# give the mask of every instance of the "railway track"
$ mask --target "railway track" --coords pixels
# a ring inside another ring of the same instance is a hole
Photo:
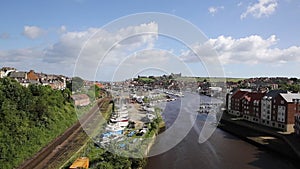
[[[59,163],[63,163],[67,156],[71,156],[75,152],[82,146],[83,146],[87,139],[88,139],[88,135],[86,133],[92,133],[94,129],[93,126],[98,123],[101,118],[100,109],[103,109],[103,104],[106,102],[112,100],[109,98],[105,98],[107,99],[102,99],[82,118],[75,124],[68,129],[61,135],[55,139],[51,142],[34,156],[30,159],[26,161],[17,168],[20,169],[36,169],[53,168],[57,168]]]

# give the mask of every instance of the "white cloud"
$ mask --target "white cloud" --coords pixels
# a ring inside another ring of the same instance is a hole
[[[38,55],[38,52],[33,48],[26,48],[22,49],[18,49],[5,51],[0,51],[0,61],[3,62],[11,62],[9,63],[16,62],[21,62],[26,60],[26,58],[28,59],[34,57],[36,57]]]
[[[9,66],[14,67],[20,70],[27,70],[34,69],[42,71],[43,69],[41,68],[49,68],[48,70],[49,72],[50,69],[49,65],[46,65],[42,63],[42,51],[36,48],[23,48],[19,49],[5,50],[0,51],[0,65],[3,66]]]
[[[76,63],[76,73],[81,76],[84,76],[90,80],[94,74],[99,62],[101,61],[100,68],[117,66],[121,62],[123,58],[137,50],[144,48],[152,48],[157,37],[158,31],[158,25],[153,22],[144,24],[130,26],[113,31],[99,28],[90,28],[85,31],[75,32],[67,32],[62,34],[59,41],[44,50],[44,61],[49,63],[74,64]],[[80,56],[78,60],[77,59],[80,53]],[[108,52],[106,56],[106,52]]]
[[[113,78],[114,80],[127,79],[132,78],[141,73],[141,74],[145,74],[147,72],[149,73],[154,71],[160,74],[168,74],[173,73],[180,72],[185,75],[192,76],[192,73],[187,65],[178,58],[178,56],[174,55],[172,49],[168,50],[154,49],[147,49],[139,51],[138,51],[131,55],[127,57],[116,67],[116,71],[111,74],[114,74]]]
[[[213,14],[217,12],[217,8],[215,7],[211,7],[209,8],[208,9],[209,13]]]
[[[288,48],[281,49],[274,47],[277,44],[278,40],[275,35],[270,36],[269,38],[265,39],[257,35],[253,35],[243,38],[235,39],[231,37],[220,36],[215,39],[210,39],[206,42],[202,44],[194,44],[193,48],[201,59],[209,60],[213,60],[218,59],[220,63],[224,65],[234,63],[252,64],[267,63],[278,63],[295,62],[300,62],[300,46],[292,46]],[[181,58],[185,61],[190,62],[200,61],[198,60],[200,59],[189,51],[182,52]],[[214,53],[217,52],[218,54]]]
[[[23,35],[31,39],[35,39],[40,37],[41,36],[47,32],[41,28],[40,28],[36,26],[24,26]]]
[[[125,57],[137,50],[144,49],[149,49],[153,47],[158,35],[158,23],[150,22],[144,24],[129,26],[114,30],[110,29],[94,28],[89,28],[84,31],[80,31],[68,32],[65,26],[61,26],[59,30],[64,31],[57,42],[48,46],[44,47],[22,49],[4,50],[0,50],[0,61],[1,65],[14,66],[21,70],[34,69],[40,71],[61,74],[72,75],[79,54],[81,54],[77,63],[77,67],[79,71],[79,75],[88,79],[92,79],[98,64],[101,60],[106,51],[113,47],[103,61],[104,67],[100,67],[108,71],[112,66],[116,67]],[[39,37],[39,36],[46,31],[34,26],[24,26],[24,35],[32,39]],[[132,63],[132,66],[137,63]],[[84,50],[80,50],[84,47]],[[142,64],[143,59],[141,59]],[[111,74],[106,75],[110,76]]]
[[[221,9],[224,9],[224,6],[214,7],[213,6],[208,8],[209,13],[213,16]]]
[[[248,6],[246,11],[245,12],[241,14],[240,18],[242,19],[246,18],[249,14],[255,17],[256,18],[267,17],[274,13],[278,5],[277,0],[258,0],[258,2],[252,5],[250,5]]]
[[[61,36],[59,41],[51,46],[45,50],[46,59],[56,61],[63,59],[68,58],[76,59],[79,54],[82,47],[84,48],[81,54],[82,56],[90,58],[100,57],[105,51],[114,46],[113,52],[122,52],[128,50],[133,50],[138,48],[143,45],[152,46],[155,39],[158,31],[158,27],[156,23],[151,22],[151,23],[134,26],[123,28],[113,32],[99,28],[90,28],[85,31],[77,32],[67,32]],[[146,31],[150,34],[145,34]],[[63,56],[63,58],[60,57]]]
[[[65,25],[63,25],[59,28],[58,32],[60,33],[64,33],[68,30],[67,29]]]
[[[101,72],[102,77],[97,79],[109,79],[120,64],[124,64],[120,72],[133,72],[138,69],[149,66],[152,67],[159,66],[162,68],[169,68],[170,72],[176,72],[182,62],[175,62],[176,58],[172,56],[172,51],[156,50],[152,51],[158,35],[158,24],[153,21],[148,23],[125,27],[117,29],[90,28],[84,31],[69,32],[65,29],[66,32],[60,35],[59,41],[43,49],[39,48],[18,49],[7,51],[0,51],[0,63],[4,65],[17,65],[19,69],[28,70],[32,68],[40,71],[71,75],[77,60],[77,56],[81,54],[76,66],[77,67],[75,75],[79,75],[87,79],[93,79],[96,72]],[[244,38],[235,38],[228,36],[220,36],[216,38],[207,40],[205,43],[191,45],[191,48],[205,61],[210,61],[214,63],[218,60],[224,65],[228,65],[233,63],[242,64],[249,64],[253,65],[257,64],[286,65],[292,62],[300,63],[300,46],[293,46],[282,49],[276,47],[279,40],[274,34],[267,38],[256,35],[252,35]],[[202,62],[190,51],[183,48],[180,57],[180,61],[191,62]],[[147,48],[146,52],[139,52]],[[109,51],[105,57],[104,56],[105,52]],[[136,51],[139,55],[133,55]],[[84,45],[84,50],[81,50]],[[175,50],[180,52],[180,49]],[[102,61],[99,66],[99,61]]]

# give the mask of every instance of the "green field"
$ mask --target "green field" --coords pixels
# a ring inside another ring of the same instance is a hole
[[[176,80],[180,81],[195,82],[195,81],[199,82],[203,82],[205,80],[208,82],[236,82],[247,79],[245,78],[234,78],[226,77],[228,78],[218,77],[179,77],[181,78],[176,78]]]

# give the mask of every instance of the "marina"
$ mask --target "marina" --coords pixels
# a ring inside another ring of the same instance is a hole
[[[175,95],[171,96],[168,94],[162,93],[158,91],[143,92],[135,91],[135,94],[125,93],[123,92],[120,97],[116,97],[115,102],[115,109],[112,113],[107,123],[104,127],[102,134],[100,134],[94,137],[95,145],[97,147],[107,148],[112,151],[115,151],[120,149],[125,150],[131,151],[134,145],[142,143],[144,139],[147,140],[149,134],[147,134],[153,127],[154,120],[161,116],[161,111],[158,107],[158,104],[164,103],[176,100]]]

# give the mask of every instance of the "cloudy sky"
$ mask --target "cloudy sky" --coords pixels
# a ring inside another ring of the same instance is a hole
[[[132,77],[142,72],[150,74],[154,72],[167,73],[177,73],[181,72],[186,75],[205,76],[210,75],[223,76],[219,73],[212,73],[215,69],[222,70],[224,76],[233,77],[280,76],[293,77],[300,77],[300,0],[232,0],[228,1],[220,0],[209,0],[205,1],[193,0],[182,1],[174,0],[128,0],[125,4],[123,0],[98,1],[94,0],[74,0],[30,1],[2,1],[0,8],[0,18],[2,22],[0,29],[0,66],[10,66],[26,71],[33,69],[39,72],[62,74],[70,76],[79,75],[89,79],[104,80],[110,80],[115,77],[119,79]],[[144,12],[157,12],[169,14],[180,17],[178,22],[172,17],[164,20],[156,17],[130,18],[124,16]],[[200,31],[192,33],[189,29],[195,27]],[[190,26],[184,24],[189,22]]]

